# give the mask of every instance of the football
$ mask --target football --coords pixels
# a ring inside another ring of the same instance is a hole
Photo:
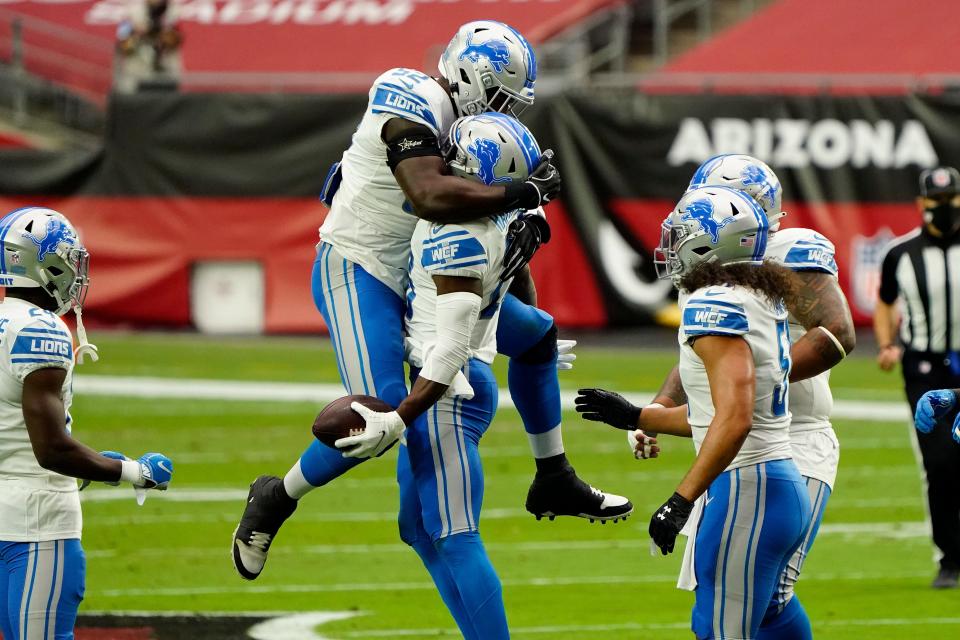
[[[375,411],[388,412],[393,411],[393,407],[377,397],[366,395],[350,395],[338,399],[326,405],[316,417],[312,429],[314,436],[320,441],[330,447],[335,447],[335,443],[338,439],[362,433],[365,428],[365,423],[362,417],[351,409],[351,402],[358,402]]]

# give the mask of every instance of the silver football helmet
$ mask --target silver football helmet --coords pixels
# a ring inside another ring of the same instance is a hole
[[[539,163],[541,154],[538,144],[528,129],[513,117],[499,113],[488,113],[480,115],[462,117],[452,124],[445,142],[447,146],[445,156],[453,174],[487,184],[505,184],[525,180]]]
[[[698,167],[688,187],[688,191],[702,186],[723,186],[746,192],[759,204],[766,214],[772,232],[778,230],[780,218],[786,215],[782,210],[782,189],[780,181],[770,167],[762,161],[749,155],[737,154],[722,154],[708,159]]]
[[[74,307],[82,307],[88,287],[89,255],[79,240],[76,230],[62,214],[50,209],[39,207],[28,207],[13,211],[0,220],[0,276],[7,287],[41,288],[56,301],[56,314],[62,315]]]
[[[439,64],[439,72],[450,84],[451,93],[459,115],[475,115],[490,111],[519,115],[526,107],[533,103],[537,66],[534,50],[520,33],[506,24],[494,21],[474,21],[461,26],[442,54]]]
[[[723,264],[743,263],[760,264],[764,258],[769,230],[769,222],[762,208],[745,192],[731,188],[710,186],[691,189],[684,195],[662,225],[660,245],[654,252],[654,261],[659,278],[671,277],[676,283],[701,263],[717,261]]]

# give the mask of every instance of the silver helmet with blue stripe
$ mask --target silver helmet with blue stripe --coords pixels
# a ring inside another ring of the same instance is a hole
[[[541,152],[536,140],[527,128],[513,117],[498,113],[487,113],[482,115],[462,117],[452,124],[445,142],[445,157],[453,174],[490,185],[505,184],[525,180],[540,161]]]
[[[722,154],[710,158],[698,167],[688,187],[689,190],[705,186],[723,186],[746,192],[762,207],[768,219],[771,231],[776,231],[779,226],[779,220],[786,214],[782,210],[782,188],[779,179],[770,167],[762,161],[749,155],[739,154]]]
[[[536,58],[532,47],[520,33],[504,23],[493,21],[474,21],[461,26],[444,51],[439,62],[439,72],[449,82],[452,97],[460,116],[478,114],[490,111],[518,115],[533,102],[537,68]]]
[[[53,298],[56,304],[56,314],[62,315],[72,308],[82,308],[88,285],[89,255],[81,243],[75,229],[65,216],[51,209],[40,207],[27,207],[10,212],[0,220],[0,283],[7,287],[22,288],[40,288]]]
[[[660,245],[654,252],[654,261],[659,278],[671,277],[676,283],[701,263],[716,262],[723,264],[745,263],[758,264],[763,262],[769,231],[769,223],[764,211],[753,198],[742,191],[726,187],[709,186],[690,189],[681,199],[662,225]]]

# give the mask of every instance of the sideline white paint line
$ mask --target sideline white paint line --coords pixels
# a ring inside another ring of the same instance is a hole
[[[344,396],[343,388],[336,384],[271,382],[267,381],[237,381],[202,379],[79,375],[74,378],[74,391],[80,395],[91,395],[148,398],[170,398],[204,400],[228,400],[235,401],[325,403]],[[905,403],[901,401],[892,402],[835,400],[833,416],[837,418],[889,422],[906,422],[910,416]],[[634,391],[626,394],[628,398],[640,403],[646,403],[655,391]],[[575,391],[562,392],[562,407],[568,410],[574,407]],[[500,407],[514,407],[508,392],[502,390],[500,394]]]
[[[343,583],[213,586],[107,589],[96,591],[92,594],[101,597],[177,597],[199,595],[246,594],[265,593],[313,593],[433,590],[436,586],[430,581],[406,582]],[[664,583],[676,583],[676,573],[665,575],[576,576],[547,578],[503,579],[503,585],[509,587],[603,586],[610,585]],[[804,577],[804,582],[839,581],[874,581],[884,579],[909,579],[929,577],[929,571],[919,572],[875,572],[817,573]]]

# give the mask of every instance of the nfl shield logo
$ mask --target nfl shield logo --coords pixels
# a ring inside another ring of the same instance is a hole
[[[872,315],[875,307],[880,281],[880,267],[887,245],[896,237],[889,228],[885,227],[879,230],[872,236],[857,235],[853,239],[851,245],[852,252],[851,281],[853,292],[853,304],[863,314]]]

